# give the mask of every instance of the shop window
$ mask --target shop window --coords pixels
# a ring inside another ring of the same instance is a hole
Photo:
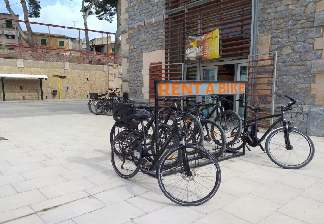
[[[65,42],[63,41],[59,41],[59,47],[64,47],[65,46]]]
[[[47,46],[48,42],[47,39],[41,39],[41,46]]]
[[[7,28],[13,28],[13,21],[11,20],[7,20],[5,21],[6,27]]]

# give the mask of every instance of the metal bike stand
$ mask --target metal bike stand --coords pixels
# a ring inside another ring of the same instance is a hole
[[[159,140],[158,131],[159,123],[158,118],[159,106],[160,106],[159,102],[160,98],[158,89],[159,83],[163,83],[167,82],[171,83],[174,82],[178,82],[176,81],[163,81],[155,80],[154,82],[155,106],[154,114],[155,118],[155,134],[154,139],[155,137],[154,147],[155,153],[159,151],[158,144],[157,144]],[[218,161],[222,161],[239,157],[244,156],[246,152],[246,147],[245,142],[242,148],[242,149],[236,152],[231,153],[229,152],[224,153],[221,157],[217,157]],[[244,103],[246,106],[247,100],[247,93],[246,82],[222,82],[223,83],[241,83],[245,84],[245,89],[244,94],[239,94],[244,96]],[[247,109],[248,108],[244,107],[244,114],[243,127],[245,127],[247,116]],[[180,83],[205,83],[202,81],[177,81]],[[145,174],[149,174],[148,175],[156,177],[156,173],[153,171]],[[179,97],[174,96],[170,96],[170,98],[179,98],[179,99],[183,98],[183,96]],[[220,82],[216,81],[208,81],[208,83],[220,83]],[[219,96],[219,94],[208,94],[211,96]],[[202,96],[198,94],[196,95],[190,95],[193,96]],[[163,96],[163,98],[164,98],[168,96]],[[225,95],[229,95],[231,94],[227,94]],[[216,152],[214,155],[215,156]]]

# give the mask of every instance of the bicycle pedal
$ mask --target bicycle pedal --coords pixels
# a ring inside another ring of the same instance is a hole
[[[248,151],[252,151],[249,146],[246,146],[248,150]]]

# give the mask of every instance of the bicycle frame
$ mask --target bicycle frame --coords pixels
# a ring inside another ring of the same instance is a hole
[[[280,123],[281,123],[284,128],[285,140],[286,145],[288,149],[291,147],[288,133],[289,127],[289,122],[287,122],[284,118],[284,111],[280,111],[282,112],[279,114],[270,115],[257,118],[257,113],[255,113],[255,115],[254,119],[244,122],[244,125],[245,123],[243,134],[244,132],[244,142],[253,147],[260,146],[261,144],[272,130]],[[261,137],[262,138],[257,138],[257,132],[258,134],[257,127],[258,121],[266,120],[273,118],[278,118],[273,123]],[[256,129],[254,135],[255,136],[251,136],[249,131],[249,127],[257,128]]]

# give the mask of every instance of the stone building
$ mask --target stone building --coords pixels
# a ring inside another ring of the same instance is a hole
[[[19,19],[18,15],[13,15],[5,13],[0,13],[0,52],[4,51],[7,48],[11,46],[9,45],[17,45],[18,43],[19,38],[18,37],[18,32],[17,27],[18,25],[17,20]]]
[[[184,79],[203,79],[228,80],[236,81],[262,75],[259,68],[254,70],[258,71],[254,74],[251,62],[258,61],[256,65],[261,67],[265,65],[262,61],[263,56],[270,60],[272,80],[267,80],[268,84],[273,84],[276,93],[289,95],[297,99],[308,113],[306,125],[311,134],[324,136],[324,0],[222,0],[213,0],[209,1],[201,0],[194,1],[186,0],[146,0],[142,1],[134,0],[121,0],[121,47],[123,83],[124,90],[129,90],[131,96],[148,99],[150,78],[149,68],[151,63],[161,63],[165,65],[172,63],[183,63],[185,67]],[[186,42],[190,36],[201,36],[210,32],[216,29],[220,29],[220,58],[200,62],[198,67],[196,62],[188,61],[186,57]],[[261,98],[269,105],[273,102],[272,108],[279,104],[284,103],[271,92],[270,98]]]

